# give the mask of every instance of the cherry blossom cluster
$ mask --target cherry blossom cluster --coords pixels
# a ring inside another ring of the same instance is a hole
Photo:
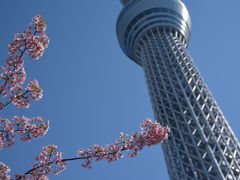
[[[22,175],[19,174],[14,177],[17,179],[22,180],[29,179],[36,180],[40,179],[43,180],[47,180],[50,173],[52,173],[56,175],[62,172],[66,167],[68,161],[82,160],[84,161],[81,166],[85,168],[91,168],[91,164],[93,160],[97,161],[104,160],[111,162],[121,159],[124,155],[124,151],[127,152],[129,157],[135,157],[144,147],[149,146],[155,145],[161,143],[168,138],[169,131],[168,127],[162,127],[158,122],[154,122],[148,118],[142,123],[140,133],[134,133],[133,135],[129,136],[123,133],[120,133],[120,138],[112,144],[105,146],[95,145],[92,147],[85,150],[81,149],[78,152],[78,156],[73,158],[63,159],[62,157],[62,153],[57,151],[57,145],[49,145],[44,147],[40,153],[35,159],[32,169],[26,172]],[[0,168],[0,172],[3,172],[1,176],[7,176],[8,171]]]
[[[6,165],[4,163],[0,162],[0,179],[3,180],[10,180],[10,176],[7,174],[10,172],[10,168]]]
[[[24,32],[15,36],[13,41],[9,46],[9,55],[15,57],[19,57],[25,50],[29,54],[32,59],[39,59],[43,54],[44,50],[48,47],[49,41],[49,40],[45,32],[46,30],[46,24],[44,19],[42,16],[38,15],[33,18],[33,21]]]
[[[45,18],[44,20],[43,16],[38,15],[33,18],[33,19],[35,30],[39,33],[43,33],[44,34],[46,30],[47,26],[46,25]]]
[[[26,89],[26,91],[30,93],[31,98],[34,100],[38,100],[42,98],[43,96],[43,90],[41,89],[37,80],[33,80],[35,81],[31,81],[27,84]]]
[[[22,86],[26,80],[26,73],[24,69],[24,56],[25,52],[34,60],[39,59],[43,54],[49,43],[49,40],[45,32],[46,30],[46,24],[42,16],[34,16],[33,21],[24,32],[15,36],[12,43],[8,47],[9,56],[6,61],[6,65],[2,67],[2,71],[3,71],[0,75],[0,110],[6,106],[11,103],[20,108],[28,108],[30,105],[30,100],[37,100],[41,99],[43,95],[43,91],[36,80],[29,82],[26,88],[23,88]]]
[[[29,81],[24,91],[23,90],[21,86],[17,86],[12,92],[13,95],[10,97],[11,101],[9,101],[17,107],[22,108],[28,108],[30,105],[30,100],[40,100],[43,96],[43,91],[40,86],[37,80],[33,80],[35,81]]]
[[[49,128],[49,121],[44,122],[42,118],[38,117],[34,118],[20,117],[15,116],[14,118],[13,116],[13,121],[11,121],[7,119],[0,118],[0,149],[5,148],[3,147],[8,147],[12,146],[15,142],[16,136],[19,136],[19,139],[23,141],[30,141],[36,138],[38,138],[44,136],[47,132]]]
[[[43,148],[41,152],[35,159],[36,160],[34,164],[32,169],[24,174],[25,175],[19,175],[21,174],[16,175],[16,179],[22,179],[20,180],[26,179],[39,180],[39,179],[43,180],[47,180],[48,179],[47,175],[50,173],[52,173],[56,175],[63,171],[66,167],[66,163],[62,158],[62,153],[57,151],[57,146],[55,145],[50,145],[43,147]]]
[[[143,123],[141,126],[141,132],[139,133],[135,133],[129,137],[129,136],[123,133],[120,133],[120,139],[119,139],[113,144],[112,144],[105,146],[94,145],[94,146],[85,150],[81,149],[80,149],[78,153],[79,157],[83,158],[84,160],[84,164],[83,162],[82,167],[89,168],[91,168],[91,164],[93,160],[99,161],[100,160],[105,160],[109,162],[112,162],[118,160],[123,157],[123,151],[127,151],[129,157],[134,157],[146,146],[150,146],[161,143],[166,139],[168,138],[169,129],[167,127],[163,127],[157,122],[153,122],[151,119],[147,118]]]
[[[43,91],[39,85],[38,80],[30,81],[28,82],[26,88],[22,87],[26,80],[26,73],[24,67],[24,58],[25,54],[29,55],[31,59],[36,60],[40,58],[43,54],[45,50],[48,46],[49,42],[48,38],[45,32],[46,30],[46,25],[45,21],[43,17],[38,15],[34,17],[32,22],[22,34],[16,34],[12,42],[8,47],[8,52],[9,56],[6,61],[6,65],[1,67],[2,69],[2,73],[0,73],[0,110],[12,103],[19,108],[28,108],[30,105],[30,100],[40,100],[43,96]],[[49,121],[44,122],[41,117],[31,118],[23,117],[19,117],[15,116],[11,121],[7,119],[0,118],[0,149],[12,146],[15,142],[17,135],[21,141],[27,141],[44,136],[47,132],[49,128]],[[0,179],[8,180],[11,177],[7,174],[10,172],[10,168],[4,164],[0,162]],[[23,176],[16,175],[16,179],[28,179]],[[59,153],[56,153],[56,157],[60,158]],[[52,157],[51,161],[55,162],[53,158]],[[44,173],[41,177],[44,179]]]

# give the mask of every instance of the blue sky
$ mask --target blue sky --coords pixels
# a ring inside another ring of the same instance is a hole
[[[115,28],[117,17],[122,7],[118,1],[76,0],[69,1],[57,0],[45,1],[47,0],[24,1],[2,0],[0,4],[0,53],[1,65],[3,65],[7,55],[7,46],[11,41],[15,33],[23,31],[34,15],[39,14],[45,16],[48,26],[47,32],[50,39],[49,47],[41,60],[34,62],[27,58],[26,65],[28,80],[38,79],[44,90],[44,98],[40,101],[33,103],[30,109],[16,109],[10,106],[0,114],[3,117],[11,118],[13,115],[39,116],[50,120],[51,127],[47,135],[43,138],[27,143],[18,142],[13,148],[5,149],[0,152],[0,159],[11,167],[13,173],[21,173],[31,168],[34,158],[40,151],[42,146],[50,144],[58,145],[65,158],[76,156],[76,152],[80,147],[85,148],[95,144],[111,144],[118,136],[119,132],[123,131],[130,134],[139,130],[139,124],[147,117],[153,117],[150,101],[142,69],[126,57],[119,47],[116,36]],[[240,1],[226,1],[208,0],[194,1],[186,0],[185,3],[189,9],[192,20],[193,28],[189,49],[194,61],[229,122],[237,137],[240,137],[239,123],[240,111],[240,95],[239,72],[240,13],[239,9]],[[136,179],[140,180],[149,179],[167,179],[168,177],[160,145],[145,150],[137,157],[133,159],[125,158],[113,164],[103,162],[95,163],[93,169],[87,170],[80,168],[81,162],[72,162],[64,172],[58,176],[50,176],[51,179],[84,179],[91,180],[104,179],[109,180]]]

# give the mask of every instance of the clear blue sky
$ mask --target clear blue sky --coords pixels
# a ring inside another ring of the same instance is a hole
[[[45,16],[48,26],[47,32],[50,38],[50,45],[41,61],[34,62],[28,59],[26,61],[26,69],[29,80],[37,78],[44,90],[44,98],[40,101],[33,103],[29,110],[18,110],[9,106],[0,116],[9,118],[14,115],[23,116],[41,116],[51,121],[51,127],[48,134],[43,138],[27,143],[18,142],[13,148],[5,149],[0,152],[0,159],[11,167],[13,173],[20,173],[30,169],[34,158],[40,151],[42,146],[50,144],[58,145],[65,158],[75,156],[77,150],[81,147],[85,148],[98,143],[102,145],[112,143],[118,136],[119,132],[123,131],[129,133],[137,131],[141,122],[148,116],[153,118],[152,110],[142,69],[126,57],[120,49],[116,37],[115,26],[118,15],[122,7],[118,1],[80,0],[65,1],[61,0],[45,0],[23,1],[1,0],[0,7],[0,57],[2,66],[7,56],[7,46],[11,41],[15,33],[22,32],[34,15],[41,14]],[[189,50],[197,66],[237,136],[240,137],[239,122],[240,113],[239,109],[240,105],[240,73],[239,68],[240,64],[239,51],[240,33],[240,1],[235,0],[231,1],[207,0],[196,1],[186,0],[185,2],[191,14],[193,27]],[[80,162],[72,162],[64,172],[58,176],[49,176],[53,179],[113,180],[143,180],[147,179],[158,180],[168,179],[167,172],[160,145],[145,150],[137,157],[133,159],[125,158],[113,164],[103,162],[95,163],[93,169],[87,170],[80,168]]]

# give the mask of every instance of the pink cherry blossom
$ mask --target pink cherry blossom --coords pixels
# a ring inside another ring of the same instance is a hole
[[[8,52],[9,56],[6,61],[5,65],[1,67],[2,71],[0,74],[0,110],[12,103],[19,108],[28,108],[30,105],[30,100],[38,100],[42,98],[43,94],[43,90],[41,89],[37,80],[30,81],[24,89],[23,85],[27,79],[24,67],[24,57],[26,53],[34,60],[39,59],[43,54],[49,43],[48,37],[45,33],[46,29],[46,24],[44,18],[39,15],[34,17],[32,22],[23,33],[16,34],[13,40],[8,47]],[[21,141],[27,141],[44,136],[47,132],[49,128],[49,121],[44,122],[41,117],[31,118],[14,116],[13,120],[11,120],[0,118],[0,149],[12,146],[18,136]],[[61,153],[57,152],[52,152],[55,158],[50,158],[56,165],[52,167],[60,166],[57,168],[52,168],[52,172],[56,174],[63,170],[64,162],[61,161]],[[10,179],[9,172],[10,172],[10,168],[1,162],[0,163],[0,179],[6,180]],[[38,174],[33,171],[30,179],[35,180],[43,180],[48,179],[47,175],[43,173]],[[29,178],[26,175],[17,174],[14,178],[24,180]],[[46,148],[42,151],[47,150]]]
[[[32,22],[23,33],[16,34],[12,42],[9,44],[8,49],[9,56],[6,61],[6,65],[2,67],[2,73],[0,73],[0,95],[2,96],[0,99],[0,110],[1,110],[8,105],[12,103],[19,108],[29,108],[31,100],[38,100],[42,98],[43,94],[43,90],[39,86],[37,80],[31,81],[28,84],[26,88],[22,87],[26,80],[26,73],[24,69],[24,57],[26,52],[33,60],[39,59],[43,54],[46,48],[48,47],[49,41],[48,37],[45,32],[46,30],[46,24],[44,18],[39,15],[34,17]],[[28,88],[27,92],[23,90]]]
[[[4,163],[0,162],[0,179],[3,180],[10,180],[10,176],[7,174],[10,172],[10,168],[6,165]]]
[[[39,59],[43,54],[45,50],[48,46],[49,41],[47,36],[45,34],[40,36],[35,35],[31,34],[31,36],[30,34],[26,40],[26,46],[29,56],[33,59]]]
[[[21,54],[21,53],[25,47],[26,43],[25,41],[26,35],[25,33],[20,33],[22,34],[16,34],[12,42],[12,44],[11,42],[8,46],[8,51],[9,55],[13,57],[15,58],[13,59],[17,59],[13,56],[19,55],[17,54]]]
[[[12,146],[15,142],[16,136],[19,136],[19,139],[23,141],[28,141],[44,136],[47,132],[49,128],[49,121],[44,122],[41,117],[31,118],[24,117],[24,116],[20,118],[20,117],[15,116],[12,121],[11,121],[7,119],[0,118],[0,149],[4,147],[8,147]]]
[[[33,170],[30,172],[29,172],[31,176],[31,179],[38,179],[43,178],[42,175],[45,175],[44,178],[47,178],[47,174],[52,173],[56,175],[63,171],[66,167],[66,162],[62,161],[62,153],[57,151],[57,146],[55,145],[50,145],[43,147],[43,148],[40,154],[36,158],[35,157],[36,161],[33,165]],[[27,174],[29,173],[24,173]]]
[[[13,41],[9,46],[9,54],[12,56],[20,55],[21,56],[24,51],[27,50],[29,55],[33,59],[38,59],[43,55],[44,51],[48,46],[49,42],[47,35],[45,33],[46,28],[46,24],[44,19],[43,17],[38,15],[33,18],[33,23],[31,23],[27,29],[22,33],[15,36]]]
[[[44,17],[40,15],[38,15],[34,17],[33,20],[35,28],[35,30],[39,33],[44,33],[45,32],[47,27]]]
[[[10,101],[13,104],[17,107],[20,108],[28,108],[30,105],[30,100],[28,95],[27,93],[29,92],[24,92],[22,88],[22,86],[18,85],[14,86],[16,87],[10,89],[11,94],[12,94]]]
[[[121,159],[123,156],[123,151],[129,151],[128,156],[130,157],[134,157],[146,146],[150,146],[161,143],[166,139],[168,138],[168,134],[169,130],[167,127],[163,127],[157,122],[152,122],[152,120],[148,118],[147,118],[141,126],[141,132],[139,133],[135,133],[129,137],[125,134],[124,133],[120,133],[120,139],[119,139],[113,144],[112,144],[105,146],[93,145],[95,146],[85,149],[87,150],[80,149],[78,153],[78,156],[84,159],[84,161],[82,165],[82,167],[86,168],[90,168],[93,166],[91,165],[93,160],[99,161],[100,160],[105,160],[109,162],[112,162]]]
[[[32,99],[37,100],[41,99],[43,96],[43,90],[41,89],[37,80],[33,80],[35,81],[31,81],[27,84],[26,91],[29,92],[32,98]]]
[[[0,148],[3,148],[5,145],[5,147],[9,147],[13,145],[15,140],[14,130],[12,122],[7,119],[1,119],[0,117]]]
[[[43,136],[47,133],[50,126],[49,123],[49,121],[44,122],[42,118],[40,117],[32,118],[28,118],[24,116],[21,118],[20,118],[16,116],[12,119],[14,119],[13,124],[18,128],[16,131],[22,141],[29,141],[33,139],[38,138]]]
[[[79,160],[83,160],[82,167],[87,168],[92,168],[92,161],[97,161],[104,160],[109,162],[113,162],[120,159],[124,156],[124,152],[128,152],[130,157],[136,156],[143,148],[161,143],[168,138],[169,131],[168,127],[163,127],[157,122],[153,122],[148,118],[142,123],[140,133],[134,133],[133,135],[129,136],[123,133],[120,133],[120,138],[112,144],[104,146],[96,145],[86,149],[79,149],[77,157],[64,159],[62,157],[62,153],[57,151],[57,145],[49,145],[44,147],[40,153],[35,159],[32,169],[26,172],[22,175],[19,174],[15,176],[17,180],[18,179],[30,179],[34,180],[43,179],[48,179],[48,175],[51,173],[56,175],[62,172],[67,167],[67,162],[72,161]],[[21,123],[22,119],[16,119],[16,121]]]
[[[23,60],[21,58],[16,61],[13,60],[12,57],[8,57],[10,58],[6,61],[7,65],[4,67],[2,67],[4,73],[1,74],[1,79],[3,79],[8,82],[4,84],[3,84],[1,88],[2,90],[6,90],[7,86],[8,88],[7,83],[9,83],[9,88],[10,90],[15,88],[15,86],[20,85],[21,85],[25,82],[26,78],[26,73],[23,66]]]

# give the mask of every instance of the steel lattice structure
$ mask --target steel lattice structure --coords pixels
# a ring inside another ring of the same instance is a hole
[[[191,20],[185,5],[179,0],[121,0],[124,7],[119,16],[117,24],[117,34],[120,45],[125,54],[142,67],[144,71],[155,116],[159,120],[161,124],[170,126],[171,132],[169,139],[163,143],[163,149],[168,169],[170,179],[175,180],[186,180],[190,179],[215,180],[240,180],[240,146],[238,141],[217,104],[200,75],[194,64],[187,50],[187,46],[191,31]]]

